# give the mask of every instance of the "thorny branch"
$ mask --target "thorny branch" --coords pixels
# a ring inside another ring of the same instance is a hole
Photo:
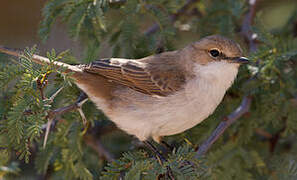
[[[49,74],[45,74],[42,78],[38,78],[37,81],[37,88],[39,89],[41,98],[44,101],[46,98],[44,92],[45,87],[46,88],[48,81],[47,79],[48,75]],[[47,140],[50,130],[50,126],[53,120],[53,118],[51,118],[48,116],[45,118],[47,119],[47,123],[44,139],[43,147],[45,147]]]
[[[82,103],[86,101],[84,97],[80,97],[77,102],[71,105],[53,110],[49,111],[47,116],[48,122],[45,127],[46,131],[44,143],[45,146],[46,141],[49,131],[51,125],[54,121],[55,117],[56,117],[65,113],[73,111],[79,109]],[[111,161],[113,160],[111,153],[110,153],[102,146],[100,142],[89,138],[87,144],[97,152],[100,156],[100,157],[104,157],[106,160]],[[39,64],[43,65],[44,64],[48,64],[52,63],[58,66],[58,67],[62,66],[68,68],[73,71],[80,71],[80,69],[70,65],[60,62],[51,62],[48,58],[37,55],[33,55],[32,61]],[[22,57],[22,52],[9,48],[2,46],[0,46],[0,52],[3,53],[14,56],[18,57]],[[44,92],[43,94],[44,84],[40,84],[39,88],[42,98],[45,99]],[[62,89],[61,87],[55,94],[50,97],[50,101],[51,103],[56,96]],[[26,110],[23,115],[30,115],[34,113],[30,110]],[[84,125],[86,121],[84,115],[82,117],[83,119]],[[100,154],[99,151],[103,151]],[[82,115],[82,112],[79,113]],[[90,141],[95,141],[93,142]]]
[[[97,152],[98,156],[110,162],[114,161],[114,158],[112,154],[104,148],[105,147],[101,144],[100,140],[94,138],[92,134],[91,136],[88,132],[84,137],[85,143]],[[82,104],[87,100],[87,97],[85,93],[81,93],[81,94],[76,102],[76,103],[73,104],[65,107],[59,108],[50,112],[50,116],[52,120],[55,117],[74,110],[79,110],[80,113],[83,120],[84,125],[86,125],[86,119],[81,109]]]
[[[97,152],[98,156],[108,161],[109,162],[111,162],[115,160],[112,154],[106,150],[99,140],[95,138],[91,135],[90,134],[86,134],[84,137],[85,143]],[[86,119],[81,109],[82,104],[88,99],[86,94],[85,93],[81,93],[81,94],[76,102],[76,103],[73,104],[62,108],[59,108],[51,112],[51,114],[50,114],[52,118],[59,115],[75,110],[79,110],[79,114],[80,113],[83,120],[84,125],[86,125]]]
[[[79,68],[75,66],[70,65],[65,63],[56,61],[52,62],[47,58],[45,57],[34,54],[32,58],[32,61],[38,64],[44,65],[45,64],[51,64],[51,63],[57,66],[58,67],[64,67],[68,70],[65,71],[81,72],[82,70]],[[22,52],[21,52],[17,50],[5,47],[0,45],[0,52],[17,57],[22,57]]]
[[[200,157],[206,153],[207,151],[212,145],[224,132],[228,127],[245,114],[249,111],[252,100],[252,97],[248,95],[245,95],[240,105],[229,115],[222,121],[212,133],[208,139],[207,139],[200,145],[196,155],[197,158]],[[256,8],[257,0],[248,0],[249,6],[249,10],[246,15],[243,21],[241,32],[243,36],[247,41],[249,45],[249,50],[250,52],[254,52],[257,48],[255,41],[256,36],[252,33],[251,28],[256,11]],[[246,83],[248,83],[253,80],[252,76]]]

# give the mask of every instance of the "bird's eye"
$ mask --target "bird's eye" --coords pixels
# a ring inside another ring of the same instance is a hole
[[[220,54],[219,50],[217,49],[211,49],[209,52],[212,57],[218,57]]]

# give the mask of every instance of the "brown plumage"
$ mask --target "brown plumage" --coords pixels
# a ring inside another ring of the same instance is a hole
[[[95,88],[94,91],[98,94],[100,90],[105,96],[111,97],[111,91],[119,86],[119,85],[128,87],[145,94],[151,95],[166,96],[180,90],[183,86],[186,80],[192,76],[192,62],[198,60],[200,64],[206,64],[211,61],[215,61],[218,59],[210,58],[209,55],[209,50],[215,47],[221,51],[225,52],[224,56],[230,57],[229,55],[234,56],[234,52],[238,52],[235,57],[239,57],[242,55],[239,46],[234,46],[234,42],[221,36],[216,35],[205,38],[197,42],[192,43],[183,49],[170,52],[166,52],[159,54],[146,57],[139,60],[114,58],[97,60],[87,65],[76,66],[85,73],[79,73],[74,76],[77,81],[84,84],[92,89],[93,89],[94,83],[102,88]]]
[[[185,81],[185,71],[182,67],[178,67],[176,61],[177,52],[171,52],[163,54],[152,56],[138,60],[115,59],[115,58],[100,60],[92,62],[90,65],[81,66],[84,72],[92,73],[103,76],[111,83],[117,83],[128,87],[145,94],[154,95],[165,96],[180,89]],[[165,67],[164,62],[168,62]]]

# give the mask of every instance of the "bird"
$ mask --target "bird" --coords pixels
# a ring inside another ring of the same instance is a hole
[[[88,64],[71,65],[60,62],[55,62],[57,66],[63,66],[67,68],[67,72],[72,72],[71,76],[78,87],[85,92],[91,101],[112,121],[121,129],[127,133],[136,136],[139,140],[144,142],[151,139],[160,144],[162,137],[181,133],[195,126],[200,123],[213,113],[222,100],[227,90],[233,83],[238,73],[238,70],[241,64],[248,64],[249,60],[243,56],[243,52],[239,44],[228,38],[218,35],[212,35],[191,43],[183,48],[178,50],[160,53],[139,59],[109,58],[94,61]],[[47,60],[43,60],[44,62],[36,61],[39,63],[43,63]]]
[[[72,74],[77,86],[87,94],[90,99],[100,109],[121,129],[130,134],[135,136],[141,141],[145,141],[151,138],[159,144],[163,137],[181,133],[205,120],[208,116],[212,114],[223,98],[227,90],[232,84],[237,76],[238,70],[241,64],[245,64],[250,61],[242,55],[242,50],[238,44],[231,40],[219,35],[212,35],[192,43],[182,49],[158,54],[138,59],[109,58],[95,61],[89,64],[75,66],[83,71]]]

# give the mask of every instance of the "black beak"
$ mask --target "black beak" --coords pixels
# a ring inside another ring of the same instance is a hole
[[[250,62],[250,60],[248,58],[244,57],[237,57],[239,58],[234,58],[233,61],[234,63],[243,64],[249,64]]]
[[[232,63],[245,64],[249,64],[250,62],[248,58],[244,57],[234,57],[230,58],[226,58],[227,60],[228,61]]]

